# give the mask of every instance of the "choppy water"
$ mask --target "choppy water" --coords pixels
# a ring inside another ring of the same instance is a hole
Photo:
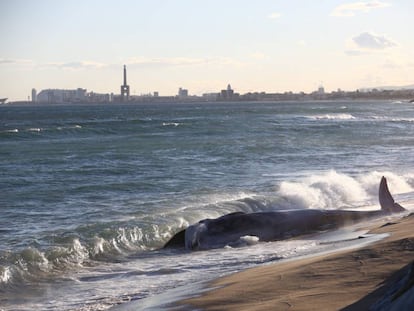
[[[263,244],[193,253],[158,250],[179,229],[206,217],[216,217],[232,211],[263,211],[294,208],[355,209],[377,208],[377,185],[383,173],[387,176],[391,190],[402,204],[412,205],[414,178],[412,147],[414,143],[414,105],[403,102],[340,102],[150,104],[119,105],[0,106],[0,309],[100,310],[130,300],[138,300],[196,280],[203,280],[258,264],[311,252],[322,245],[319,240],[301,240]]]

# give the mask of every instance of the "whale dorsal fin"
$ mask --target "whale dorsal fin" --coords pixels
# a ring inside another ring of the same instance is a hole
[[[388,213],[395,213],[405,211],[405,210],[402,206],[397,203],[395,203],[394,199],[389,191],[386,178],[383,176],[380,183],[379,190],[379,199],[380,205],[382,210]]]

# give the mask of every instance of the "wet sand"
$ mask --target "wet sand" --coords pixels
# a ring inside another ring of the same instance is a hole
[[[253,268],[216,280],[210,284],[211,290],[197,297],[181,301],[179,305],[185,308],[203,310],[342,310],[350,311],[355,310],[366,310],[383,296],[393,281],[401,275],[401,270],[414,260],[414,213],[408,216],[393,220],[389,224],[384,221],[379,221],[372,226],[371,233],[389,233],[390,236],[373,244],[358,249],[344,250],[334,253]]]

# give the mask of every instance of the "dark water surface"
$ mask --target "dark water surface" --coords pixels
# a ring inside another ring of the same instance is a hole
[[[377,205],[376,195],[379,178],[384,174],[388,177],[392,191],[409,200],[414,184],[414,159],[412,153],[414,142],[414,105],[407,103],[342,101],[338,102],[140,104],[19,106],[0,105],[0,309],[102,309],[123,301],[150,296],[181,284],[188,278],[199,278],[199,273],[215,275],[290,256],[299,249],[313,247],[299,241],[276,245],[270,252],[256,245],[248,253],[243,248],[218,250],[196,254],[167,252],[157,250],[180,228],[206,217],[216,217],[232,211],[261,211],[294,208],[346,208],[359,209]]]

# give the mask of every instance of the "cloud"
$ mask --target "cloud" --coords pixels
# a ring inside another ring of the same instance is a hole
[[[394,70],[410,68],[414,67],[414,62],[411,61],[411,60],[403,58],[403,57],[400,56],[396,58],[387,58],[384,62],[382,66],[383,68],[391,70]]]
[[[347,48],[345,54],[352,56],[357,56],[366,55],[374,53],[379,53],[391,48],[398,46],[396,42],[388,38],[384,35],[380,35],[369,32],[364,32],[347,41]]]
[[[390,4],[385,2],[379,1],[368,1],[364,2],[357,2],[342,4],[338,6],[331,12],[331,16],[344,17],[351,17],[356,15],[361,12],[367,13],[368,12],[375,9],[388,7],[392,5]]]
[[[268,17],[268,18],[273,19],[279,19],[281,17],[281,13],[275,12],[271,13]]]
[[[67,62],[61,63],[63,62],[53,63],[48,63],[43,66],[48,67],[60,69],[76,70],[87,69],[98,69],[108,66],[105,64],[96,62],[88,61],[77,61],[73,62]]]
[[[131,58],[126,62],[128,65],[147,66],[168,67],[175,66],[188,66],[211,65],[229,65],[238,66],[243,64],[235,59],[222,57],[212,58],[199,58],[177,57],[154,58],[140,57],[134,57],[136,58]]]
[[[207,62],[207,60],[202,58],[187,58],[183,57],[163,58],[154,58],[140,57],[136,57],[134,58],[130,58],[127,62],[127,64],[131,65],[150,66],[178,66],[195,65],[202,64]]]
[[[352,38],[353,41],[357,46],[358,47],[362,49],[375,50],[382,50],[388,48],[397,46],[397,44],[393,41],[392,40],[387,38],[383,35],[378,35],[368,32],[364,32]]]
[[[10,59],[0,58],[0,65],[14,64],[19,65],[29,65],[33,64],[33,61],[28,59]]]
[[[8,59],[0,59],[0,64],[8,64],[15,63],[14,60]]]

